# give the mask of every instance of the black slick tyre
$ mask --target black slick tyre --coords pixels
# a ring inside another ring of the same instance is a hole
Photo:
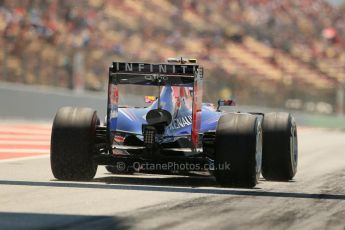
[[[262,147],[262,137],[261,118],[250,114],[240,113],[230,113],[222,116],[219,120],[216,132],[215,149],[215,172],[214,172],[217,182],[223,186],[230,187],[254,187],[258,182],[261,171]],[[229,164],[229,169],[224,167]]]
[[[294,178],[297,171],[298,155],[297,128],[294,118],[288,113],[280,112],[278,113],[269,113],[265,114],[263,124],[263,150],[262,175],[266,180],[283,181],[288,181]]]
[[[51,167],[54,177],[60,180],[83,181],[91,180],[96,175],[97,167],[93,160],[93,153],[96,135],[96,126],[98,119],[95,111],[89,108],[63,107],[58,110],[53,123],[51,138],[51,153],[50,157],[51,163]]]

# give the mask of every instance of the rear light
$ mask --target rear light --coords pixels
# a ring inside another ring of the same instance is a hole
[[[156,131],[154,127],[150,126],[146,126],[144,130],[144,143],[147,145],[153,145],[155,143],[155,139]]]

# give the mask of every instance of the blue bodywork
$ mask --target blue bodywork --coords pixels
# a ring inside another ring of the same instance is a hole
[[[163,86],[160,96],[160,107],[165,110],[169,111],[172,116],[172,123],[167,127],[163,136],[170,137],[178,137],[184,135],[191,135],[192,119],[191,95],[186,95],[178,97],[174,96],[174,91],[176,92],[181,87]],[[142,125],[147,123],[145,119],[147,112],[158,107],[158,100],[155,100],[149,107],[143,108],[124,108],[120,107],[118,110],[117,119],[117,131],[135,134],[139,136],[142,135]],[[216,130],[218,121],[222,113],[216,110],[212,104],[208,103],[203,103],[202,105],[200,129],[199,130],[199,134]]]

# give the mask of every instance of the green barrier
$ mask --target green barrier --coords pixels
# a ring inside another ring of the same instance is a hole
[[[337,116],[317,115],[313,115],[309,114],[307,115],[303,115],[300,117],[297,116],[298,120],[296,118],[297,122],[300,120],[300,123],[306,126],[310,126],[324,128],[329,128],[344,129],[345,131],[345,117],[343,116]]]

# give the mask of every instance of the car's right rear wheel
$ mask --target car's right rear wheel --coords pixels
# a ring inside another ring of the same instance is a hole
[[[261,119],[258,117],[250,114],[230,113],[222,116],[219,120],[216,132],[215,149],[215,175],[217,182],[223,186],[238,187],[254,187],[258,182],[261,171],[262,147],[262,136]]]
[[[280,112],[278,113],[269,113],[265,114],[263,124],[263,156],[262,175],[266,180],[283,181],[288,181],[294,178],[297,171],[298,155],[297,126],[293,116],[288,113]]]

